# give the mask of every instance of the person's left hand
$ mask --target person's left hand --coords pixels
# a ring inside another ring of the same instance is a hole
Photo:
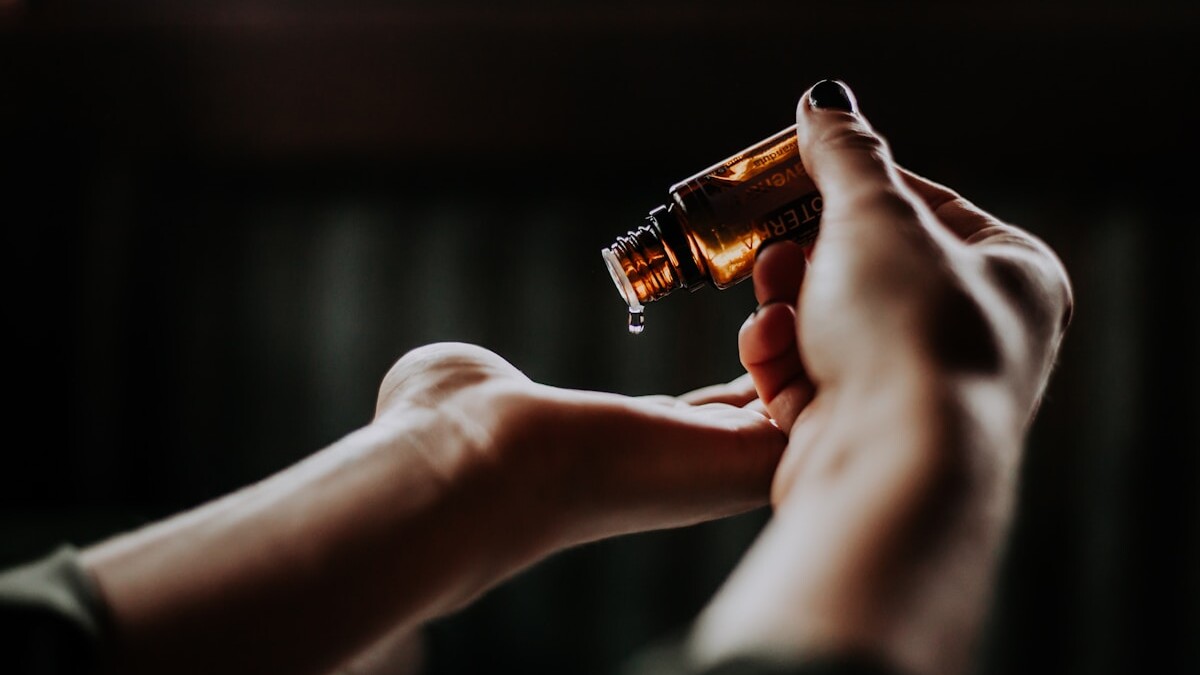
[[[426,458],[448,482],[473,486],[507,522],[497,524],[509,538],[515,524],[535,539],[529,552],[536,555],[594,539],[638,531],[681,526],[750,510],[767,504],[771,479],[787,438],[765,415],[748,375],[679,396],[629,396],[559,388],[536,383],[498,355],[481,347],[460,343],[439,343],[415,349],[394,364],[381,385],[374,426],[403,424],[417,411],[434,415],[442,431],[460,441],[430,448]]]
[[[407,461],[408,475],[429,475],[445,497],[434,499],[454,506],[441,510],[437,564],[442,569],[461,559],[470,573],[445,575],[447,597],[429,614],[438,615],[462,605],[515,570],[573,544],[624,533],[684,525],[766,506],[771,481],[786,438],[768,419],[749,375],[677,396],[655,395],[633,397],[557,388],[535,383],[497,354],[470,344],[442,343],[416,349],[395,363],[381,385],[375,420],[364,432],[394,439],[393,449]],[[420,636],[407,621],[330,675],[414,673],[421,669]]]
[[[114,672],[247,673],[274,672],[321,673],[371,662],[391,644],[383,641],[458,609],[512,575],[561,549],[607,536],[691,524],[764,506],[786,436],[756,406],[748,378],[679,397],[632,397],[538,385],[495,353],[469,344],[443,343],[417,348],[398,360],[382,380],[373,421],[302,461],[248,487],[187,512],[88,548],[80,559],[106,599],[121,646],[112,652]],[[225,650],[251,636],[253,647]]]

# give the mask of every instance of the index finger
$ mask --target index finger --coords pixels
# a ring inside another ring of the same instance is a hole
[[[736,406],[744,406],[755,400],[758,396],[749,373],[746,373],[729,382],[710,385],[696,389],[678,396],[678,400],[690,405],[702,405],[710,403],[723,403]]]

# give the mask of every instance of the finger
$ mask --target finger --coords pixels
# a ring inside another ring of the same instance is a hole
[[[572,492],[571,503],[579,510],[566,515],[569,543],[584,542],[625,533],[683,526],[740,513],[768,504],[773,476],[787,441],[786,435],[759,412],[724,404],[666,407],[614,395],[567,391],[561,395],[592,400],[584,409],[601,412],[597,415],[580,415],[573,419],[579,433],[571,448],[572,458],[592,458],[562,484]]]
[[[762,406],[781,428],[787,429],[811,397],[813,388],[803,368],[797,345],[796,315],[794,310],[807,266],[807,248],[790,241],[780,241],[761,250],[756,260],[753,276],[754,290],[761,307],[743,326],[739,334],[739,351],[743,365],[753,379]]]
[[[766,503],[775,471],[786,444],[786,436],[760,413],[741,408],[719,404],[708,404],[668,411],[686,423],[678,424],[662,420],[643,432],[642,438],[653,439],[650,452],[641,451],[637,459],[642,470],[661,471],[653,482],[652,501],[660,504],[676,490],[681,503],[704,504],[703,510],[715,509],[728,513]],[[705,519],[718,512],[713,510]]]
[[[885,140],[873,130],[865,118],[859,112],[855,97],[845,84],[835,80],[823,80],[812,87],[802,96],[797,109],[797,132],[798,148],[804,165],[823,197],[823,212],[853,196],[864,195],[871,197],[896,186],[897,178],[893,170],[890,150]]]
[[[739,333],[739,354],[743,365],[754,381],[758,396],[770,416],[782,430],[788,430],[802,410],[812,399],[814,388],[801,361],[796,338],[796,319],[795,308],[791,302],[775,302],[762,307],[744,323]]]
[[[762,400],[756,397],[754,400],[744,405],[743,409],[759,413],[760,414],[769,418],[770,414]]]
[[[771,244],[759,252],[755,264],[753,280],[756,298],[760,304],[765,305],[774,302],[780,302],[792,305],[796,302],[806,266],[805,249],[798,244],[785,240]],[[749,372],[729,383],[710,386],[683,395],[679,398],[687,403],[695,405],[714,402],[743,406],[759,397],[760,393],[753,374]],[[791,341],[795,341],[795,325],[790,328],[792,334]],[[770,382],[774,379],[767,376],[764,381]]]
[[[756,259],[753,272],[754,293],[760,306],[775,302],[796,303],[807,264],[804,247],[794,242],[783,240],[772,243],[759,251]]]
[[[831,241],[851,241],[851,247],[841,252],[854,254],[856,262],[886,264],[895,257],[894,251],[914,239],[910,234],[923,228],[919,210],[924,208],[894,168],[889,146],[858,111],[854,96],[842,82],[824,79],[803,94],[797,109],[797,130],[798,150],[805,168],[821,193],[823,202],[821,225],[814,254],[829,247]]]
[[[668,407],[674,407],[684,405],[680,398],[663,394],[651,394],[647,395],[642,395],[635,397],[639,400],[646,403]]]
[[[688,392],[679,396],[677,400],[690,405],[701,405],[711,403],[722,403],[735,406],[744,406],[757,398],[754,382],[748,372],[729,382],[711,385]]]

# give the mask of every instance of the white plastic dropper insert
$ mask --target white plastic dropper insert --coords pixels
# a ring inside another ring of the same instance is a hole
[[[602,251],[603,258],[615,285],[627,304],[629,313],[628,320],[628,329],[631,334],[639,334],[643,332],[645,326],[644,309],[633,286],[625,272],[623,267],[613,251],[605,247]]]

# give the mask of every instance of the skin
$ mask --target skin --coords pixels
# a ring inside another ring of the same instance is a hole
[[[281,673],[380,672],[418,625],[463,607],[490,588],[557,551],[599,538],[696,523],[772,504],[773,519],[695,624],[688,652],[698,667],[743,655],[798,657],[842,649],[866,650],[918,674],[962,672],[988,598],[987,587],[1012,509],[1015,469],[1070,315],[1071,287],[1054,252],[1034,237],[983,212],[954,193],[894,165],[885,142],[858,113],[811,109],[806,92],[797,110],[800,155],[825,199],[821,235],[810,251],[782,242],[764,250],[753,280],[761,306],[737,338],[746,377],[678,397],[631,397],[538,385],[493,352],[468,344],[438,343],[406,353],[382,379],[374,421],[297,464],[229,496],[85,549],[81,560],[109,605],[115,631],[106,664],[120,673]]]
[[[789,434],[789,444],[772,484],[773,519],[697,622],[689,650],[699,665],[750,653],[788,658],[843,650],[866,652],[914,673],[964,673],[987,605],[995,564],[1014,508],[1015,478],[1029,428],[1051,373],[1071,312],[1073,293],[1063,265],[1043,241],[979,209],[954,192],[895,165],[886,142],[859,113],[811,107],[807,92],[797,107],[799,152],[825,200],[820,237],[809,251],[788,242],[767,247],[755,265],[754,282],[760,309],[743,325],[739,337],[740,355],[768,412]]]
[[[764,506],[786,436],[760,411],[740,407],[756,397],[749,377],[686,395],[640,397],[561,389],[534,383],[498,355],[471,344],[441,343],[416,349],[399,360],[382,380],[374,421],[296,465],[216,501],[83,550],[82,561],[109,605],[115,631],[109,669],[121,673],[294,673],[361,672],[423,622],[463,607],[489,588],[556,551],[603,537],[697,523]]]

